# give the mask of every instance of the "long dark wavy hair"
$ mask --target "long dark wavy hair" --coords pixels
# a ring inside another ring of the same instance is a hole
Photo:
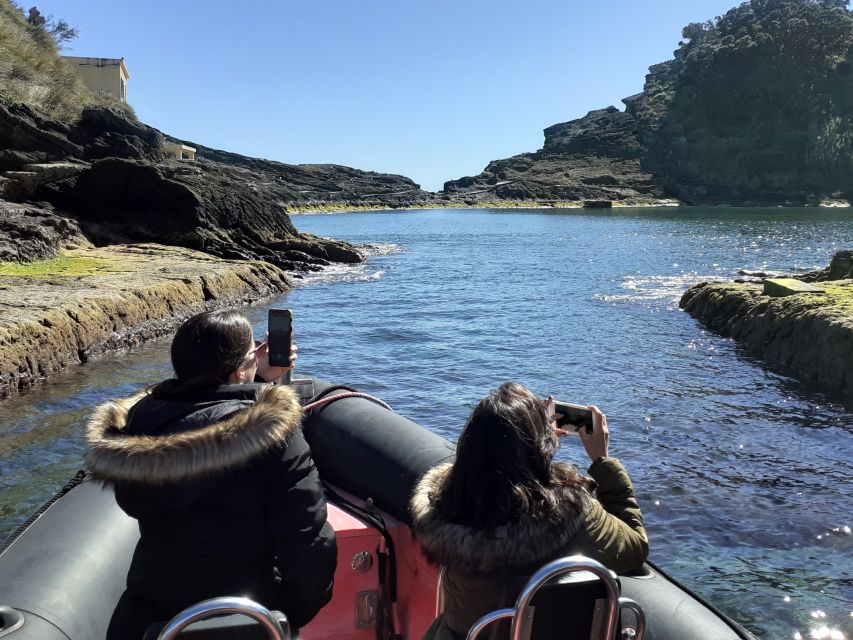
[[[444,482],[434,489],[430,499],[449,521],[490,532],[502,524],[517,522],[522,515],[528,518],[551,520],[566,512],[565,499],[569,499],[579,514],[588,482],[570,466],[553,462],[554,455],[559,446],[558,437],[548,423],[542,401],[520,384],[508,381],[481,400],[471,414],[458,440],[455,462]]]
[[[198,314],[185,321],[176,332],[171,347],[171,360],[175,374],[174,378],[160,383],[151,390],[155,397],[166,398],[227,383],[229,376],[242,365],[252,344],[252,328],[247,318],[238,311],[230,309],[219,309]]]

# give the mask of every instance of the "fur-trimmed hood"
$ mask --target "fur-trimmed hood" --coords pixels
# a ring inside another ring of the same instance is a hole
[[[133,435],[125,430],[131,408],[148,394],[142,393],[123,400],[108,402],[98,407],[88,424],[86,436],[87,448],[84,457],[87,467],[94,477],[108,484],[123,482],[158,485],[199,478],[242,465],[263,452],[281,446],[300,427],[302,412],[297,396],[289,387],[266,385],[259,388],[255,402],[235,405],[239,410],[207,426],[163,435]]]
[[[591,497],[584,489],[581,506],[577,504],[577,493],[568,487],[557,487],[552,490],[557,493],[558,515],[557,521],[537,519],[521,514],[519,521],[497,527],[493,534],[464,525],[448,521],[436,506],[430,496],[441,492],[453,463],[446,463],[437,466],[425,474],[417,484],[409,506],[413,517],[413,529],[429,561],[462,572],[486,572],[538,564],[556,557],[569,548],[583,523],[585,513],[589,510]]]

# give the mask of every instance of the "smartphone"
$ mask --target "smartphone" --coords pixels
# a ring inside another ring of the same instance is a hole
[[[269,365],[285,367],[290,366],[290,356],[292,337],[292,311],[288,309],[270,309],[268,319],[268,339]]]
[[[584,406],[566,402],[555,401],[555,412],[557,415],[557,426],[563,429],[576,431],[580,428],[585,428],[587,434],[593,433],[593,415],[591,410]]]

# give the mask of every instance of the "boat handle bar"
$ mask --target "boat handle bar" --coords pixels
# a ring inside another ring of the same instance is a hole
[[[633,640],[643,640],[645,633],[646,623],[645,614],[643,610],[637,602],[627,597],[620,597],[619,602],[620,608],[625,608],[634,612],[636,617],[635,635],[634,635]]]
[[[272,613],[261,605],[247,598],[237,597],[221,597],[203,601],[184,610],[171,619],[157,637],[157,640],[172,640],[177,637],[180,632],[193,623],[215,616],[235,614],[240,614],[248,617],[256,621],[266,630],[268,637],[272,640],[290,640],[289,624],[284,620],[284,628]]]

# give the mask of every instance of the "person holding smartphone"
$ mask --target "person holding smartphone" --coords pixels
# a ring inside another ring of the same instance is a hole
[[[544,402],[523,386],[509,381],[479,401],[459,436],[455,462],[442,464],[427,472],[416,485],[410,505],[414,532],[429,562],[445,566],[444,595],[446,608],[425,633],[424,640],[453,640],[463,637],[478,618],[505,605],[501,599],[512,579],[530,574],[552,559],[574,554],[588,555],[616,572],[640,568],[648,555],[648,540],[629,474],[617,459],[609,457],[609,433],[606,416],[596,406],[587,407],[592,415],[592,431],[577,430],[591,464],[588,471],[594,480],[581,476],[572,466],[553,461],[561,436],[569,431],[559,427],[553,397]]]
[[[127,577],[127,587],[112,616],[107,639],[141,638],[151,623],[165,622],[184,609],[208,598],[238,595],[249,597],[270,609],[282,610],[295,630],[309,622],[330,599],[337,554],[334,532],[328,522],[324,492],[301,428],[302,409],[290,386],[255,382],[276,380],[293,367],[297,349],[291,346],[289,366],[270,366],[266,341],[254,342],[250,323],[239,311],[224,309],[198,314],[180,325],[170,348],[175,376],[130,398],[99,406],[88,426],[85,462],[93,477],[113,487],[119,507],[139,521],[140,536]]]

